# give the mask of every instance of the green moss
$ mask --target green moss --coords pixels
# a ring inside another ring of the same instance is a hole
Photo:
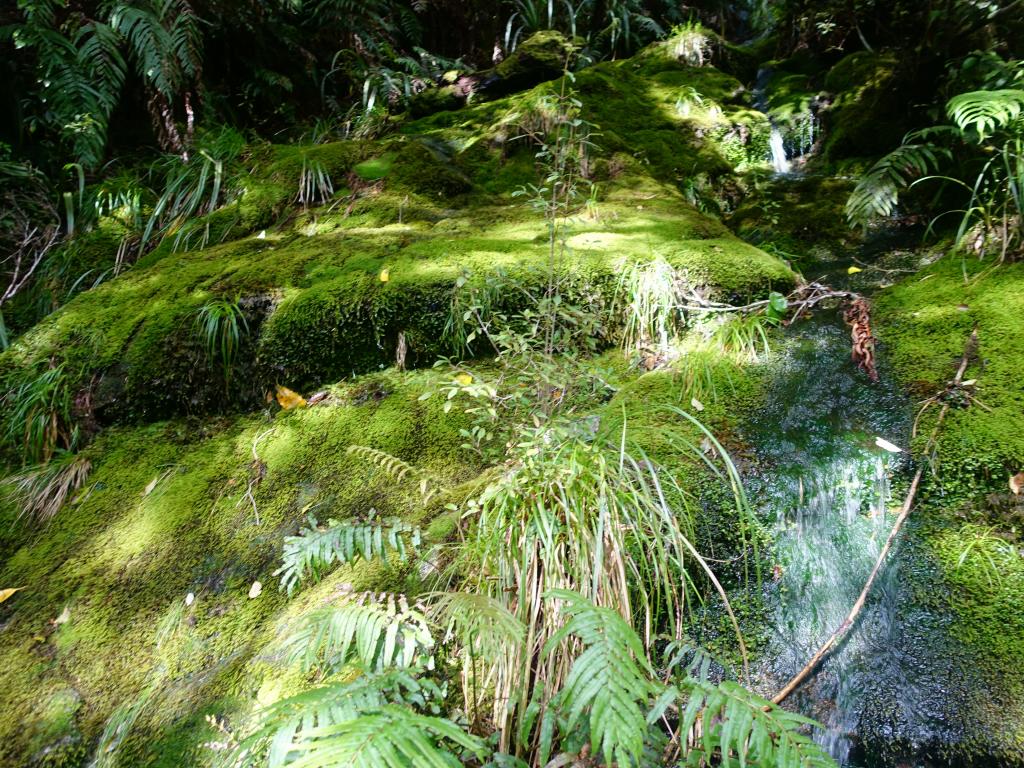
[[[1008,477],[1024,467],[1024,433],[1015,425],[1024,409],[1024,367],[1014,345],[1024,331],[1024,296],[1020,289],[1024,275],[1024,264],[1005,265],[982,275],[989,267],[972,259],[962,264],[956,257],[946,257],[917,276],[884,291],[876,300],[876,331],[899,376],[921,400],[937,393],[954,374],[973,327],[978,327],[979,353],[964,377],[977,380],[976,395],[987,407],[951,408],[939,435],[937,473],[926,489],[926,495],[941,494],[944,505],[952,506],[994,491],[1005,491]],[[930,433],[938,408],[931,408],[922,420],[920,441]],[[965,285],[962,267],[966,269],[971,281]]]
[[[140,428],[110,430],[88,450],[94,464],[88,494],[37,536],[24,531],[0,571],[0,583],[25,584],[27,588],[2,606],[4,665],[0,672],[0,701],[6,716],[0,724],[0,764],[21,764],[19,757],[59,742],[78,728],[91,745],[115,706],[138,695],[162,664],[168,677],[140,727],[139,757],[125,764],[172,765],[181,755],[174,731],[181,716],[194,718],[187,735],[193,750],[208,735],[196,720],[196,712],[225,697],[248,697],[268,671],[255,657],[290,617],[346,580],[359,589],[409,586],[407,570],[388,565],[340,570],[324,585],[286,606],[272,574],[279,560],[283,535],[291,534],[307,514],[341,519],[375,510],[427,526],[441,505],[422,506],[415,483],[400,483],[345,450],[350,444],[369,445],[409,461],[455,490],[448,500],[462,500],[460,486],[480,471],[470,459],[456,456],[460,416],[443,414],[441,397],[420,401],[420,393],[438,386],[440,373],[381,374],[334,390],[328,404],[279,414],[271,423],[258,416],[198,424],[174,421]],[[153,628],[190,592],[196,603],[185,609],[169,645],[156,649]],[[244,492],[249,480],[253,440],[260,435],[258,451],[268,470],[255,491],[260,525]],[[255,579],[265,584],[262,596],[250,600],[246,594]],[[65,623],[51,624],[67,607]]]
[[[500,79],[499,83],[492,84],[487,91],[502,94],[524,89],[559,77],[566,69],[570,69],[573,47],[562,34],[554,30],[544,30],[535,33],[518,45],[515,51],[497,65],[495,72]]]
[[[833,94],[831,107],[824,112],[827,139],[824,146],[824,158],[828,162],[834,163],[845,158],[877,156],[890,150],[897,145],[909,127],[906,115],[907,100],[898,66],[898,59],[894,54],[859,51],[840,60],[828,73],[825,80],[825,88]]]

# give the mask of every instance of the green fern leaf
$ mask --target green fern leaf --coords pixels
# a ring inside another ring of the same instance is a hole
[[[563,732],[569,734],[585,716],[589,717],[590,743],[594,751],[602,755],[606,764],[632,765],[641,757],[647,730],[646,711],[648,700],[661,691],[652,681],[654,672],[645,654],[642,642],[630,625],[614,610],[596,606],[575,593],[564,590],[550,590],[545,597],[565,602],[565,612],[570,618],[561,629],[550,637],[544,649],[545,656],[559,650],[568,635],[575,635],[582,641],[585,650],[573,663],[565,685],[555,698],[553,705],[569,718]]]
[[[378,522],[373,519],[363,522],[340,522],[330,519],[326,528],[319,528],[316,519],[309,517],[308,526],[300,531],[299,535],[285,538],[283,556],[283,565],[273,574],[281,578],[281,588],[291,595],[300,582],[309,579],[318,579],[330,565],[350,563],[359,559],[370,560],[382,558],[393,551],[403,561],[406,555],[406,536],[414,549],[420,545],[421,537],[419,529],[397,518],[392,518]]]
[[[283,648],[290,663],[300,662],[304,669],[310,669],[322,661],[331,669],[337,669],[356,659],[365,668],[378,671],[388,667],[407,668],[417,664],[431,665],[434,642],[424,610],[419,604],[410,605],[403,595],[363,593],[336,605],[313,612],[303,617],[297,630],[283,642]]]
[[[999,129],[1006,126],[1018,118],[1024,110],[1024,89],[1003,89],[974,91],[957,95],[950,99],[946,104],[947,114],[963,132],[972,129],[977,133],[979,140],[983,140]]]

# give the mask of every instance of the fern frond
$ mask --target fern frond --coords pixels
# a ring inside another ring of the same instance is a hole
[[[949,149],[929,143],[910,143],[905,143],[877,161],[859,181],[846,203],[846,216],[852,226],[866,226],[873,218],[890,216],[895,209],[900,191],[906,188],[914,179],[919,178],[938,167],[940,158],[951,159],[952,155]],[[907,139],[917,138],[912,134]]]
[[[446,637],[456,636],[460,645],[478,657],[494,657],[505,648],[520,644],[525,636],[526,628],[520,620],[498,601],[484,594],[461,592],[437,592],[425,595],[423,599],[430,604],[429,616],[437,624],[447,628]]]
[[[481,758],[486,754],[484,743],[447,719],[417,714],[411,710],[397,705],[389,705],[343,723],[312,729],[307,740],[301,746],[302,755],[289,765],[293,768],[324,768],[343,765],[352,768],[457,768],[464,763],[454,752],[458,748]]]
[[[633,765],[642,754],[647,728],[645,713],[648,701],[660,691],[652,681],[654,672],[636,633],[617,611],[594,605],[576,593],[565,590],[549,590],[544,597],[564,602],[564,609],[570,620],[546,642],[544,653],[549,654],[559,649],[567,635],[574,635],[582,641],[585,650],[573,663],[565,684],[553,704],[569,718],[564,732],[570,733],[586,714],[589,718],[591,747],[603,756],[605,764]],[[547,754],[542,754],[541,764],[547,761]]]
[[[428,504],[435,496],[448,490],[437,483],[437,479],[432,475],[419,469],[397,457],[383,451],[366,446],[350,445],[346,452],[350,455],[361,457],[381,469],[389,475],[398,483],[408,478],[414,478],[418,481],[418,485],[424,504]]]
[[[409,667],[419,663],[431,664],[434,642],[425,613],[419,604],[410,605],[404,595],[362,593],[339,604],[303,616],[298,630],[283,642],[285,654],[290,663],[299,662],[304,669],[310,669],[322,660],[329,668],[336,669],[353,660],[358,660],[365,669],[381,670],[387,667]]]
[[[973,91],[956,95],[947,102],[946,109],[948,115],[962,131],[975,130],[980,140],[984,140],[994,132],[1016,120],[1024,111],[1024,89],[1002,89]]]
[[[327,528],[320,528],[313,517],[308,518],[308,526],[300,531],[299,535],[285,537],[282,566],[273,574],[281,578],[281,588],[290,595],[301,581],[318,578],[331,565],[349,563],[359,559],[369,560],[381,558],[393,551],[403,561],[406,556],[405,536],[409,536],[411,545],[415,550],[421,543],[420,529],[397,518],[376,521],[371,510],[371,520],[361,522],[329,520]]]
[[[411,675],[401,670],[390,670],[385,673],[362,675],[353,680],[326,684],[280,700],[256,712],[245,736],[241,738],[226,763],[234,768],[256,767],[279,768],[293,759],[309,731],[346,722],[358,718],[361,713],[382,707],[391,702],[405,699],[404,691],[418,692],[422,687]]]
[[[755,765],[776,766],[780,768],[837,768],[834,760],[802,730],[817,724],[812,720],[787,711],[754,694],[731,680],[717,684],[690,680],[684,686],[688,698],[679,726],[683,733],[690,732],[699,724],[699,744],[692,747],[691,758],[700,756],[709,764],[714,756],[720,755],[724,764]],[[652,723],[661,715],[657,708],[648,718]],[[689,764],[697,764],[692,758]]]

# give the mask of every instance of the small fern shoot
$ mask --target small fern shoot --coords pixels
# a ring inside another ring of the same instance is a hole
[[[360,457],[381,469],[393,478],[397,482],[401,482],[408,478],[415,478],[418,482],[418,486],[424,505],[428,504],[436,495],[447,490],[436,483],[436,478],[393,455],[367,446],[351,445],[346,452],[351,455]]]
[[[376,520],[371,509],[371,518],[366,521],[352,521],[340,522],[330,519],[326,528],[321,528],[311,515],[308,519],[308,527],[302,529],[298,535],[285,537],[282,566],[273,574],[281,578],[281,588],[290,596],[301,581],[316,580],[332,565],[349,563],[359,559],[370,560],[382,558],[393,552],[402,560],[406,558],[407,546],[405,539],[407,535],[414,551],[422,543],[419,529],[397,518]]]

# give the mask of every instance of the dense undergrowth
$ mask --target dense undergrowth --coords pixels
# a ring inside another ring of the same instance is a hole
[[[822,174],[793,179],[768,176],[772,126],[791,147],[807,141],[810,170],[863,170],[920,119],[901,99],[911,75],[891,51],[806,51],[773,61],[778,41],[735,46],[691,22],[629,57],[583,66],[596,49],[640,46],[594,29],[574,45],[546,30],[494,68],[495,90],[468,101],[455,76],[391,100],[409,113],[365,103],[356,129],[275,145],[230,131],[196,134],[193,161],[167,155],[159,184],[125,196],[110,179],[77,191],[78,228],[32,286],[4,305],[0,443],[8,481],[0,501],[0,588],[20,588],[1,604],[0,762],[41,766],[330,764],[332,748],[349,759],[377,733],[389,735],[363,762],[491,765],[715,763],[723,750],[762,765],[830,765],[807,735],[815,726],[759,700],[739,685],[767,643],[766,604],[774,563],[771,537],[744,495],[742,477],[757,462],[740,426],[764,404],[784,321],[789,290],[857,253],[869,235],[847,227],[843,207],[856,181]],[[979,676],[966,707],[979,724],[943,746],[945,759],[1021,761],[1024,628],[1020,623],[1019,502],[1006,480],[1024,467],[1020,370],[1014,348],[1024,322],[1020,261],[962,249],[921,265],[893,285],[884,268],[872,310],[879,347],[903,387],[923,401],[948,382],[973,327],[981,339],[968,370],[977,403],[955,390],[922,489],[909,588],[970,656]],[[920,453],[937,412],[925,410],[912,452]],[[725,322],[725,302],[757,309]],[[387,93],[379,70],[365,81]],[[698,628],[709,649],[690,646]]]

